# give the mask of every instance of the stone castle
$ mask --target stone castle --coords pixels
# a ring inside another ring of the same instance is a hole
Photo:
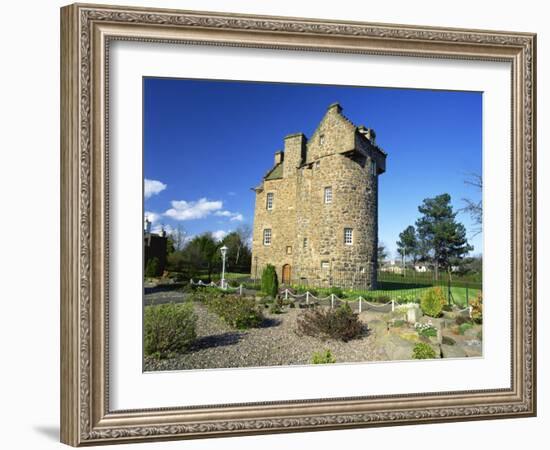
[[[274,166],[267,172],[259,186],[255,188],[256,196],[252,252],[252,276],[258,278],[267,263],[275,266],[280,282],[310,285],[372,288],[376,285],[378,234],[378,175],[385,172],[386,153],[376,145],[374,130],[361,126],[356,126],[342,114],[342,107],[336,102],[330,106],[310,139],[301,133],[287,135],[284,140],[284,151],[275,152]]]

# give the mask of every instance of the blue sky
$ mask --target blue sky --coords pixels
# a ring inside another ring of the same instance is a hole
[[[450,193],[455,210],[464,207],[463,198],[480,199],[482,194],[464,182],[470,173],[482,174],[482,94],[478,92],[464,92],[312,85],[199,80],[144,78],[144,166],[145,188],[144,212],[154,221],[153,229],[163,225],[169,230],[180,225],[190,237],[209,230],[219,237],[243,224],[253,225],[254,193],[250,188],[258,185],[262,177],[273,165],[274,152],[283,149],[283,137],[296,131],[311,135],[331,103],[340,102],[344,115],[357,125],[363,124],[376,130],[378,144],[388,153],[386,173],[379,177],[379,237],[394,257],[399,232],[418,219],[418,205],[425,199],[445,192]],[[468,214],[459,214],[458,219],[466,226],[475,254],[482,253],[482,235],[471,238],[473,228]]]

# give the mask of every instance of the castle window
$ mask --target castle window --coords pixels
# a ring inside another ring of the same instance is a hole
[[[304,237],[303,242],[303,248],[306,249],[308,248],[308,238],[306,237]]]
[[[266,245],[271,245],[272,239],[272,230],[270,229],[264,229],[263,234],[263,244]]]
[[[271,210],[273,209],[273,205],[274,195],[273,193],[267,193],[266,200],[266,208],[267,210]]]
[[[351,228],[344,228],[344,244],[347,245],[352,245],[353,243],[353,229]]]
[[[286,252],[288,255],[292,254],[292,246],[287,246],[286,248]]]
[[[325,136],[324,134],[320,134],[319,139],[319,143],[320,145],[324,145],[325,141]]]
[[[324,188],[324,203],[327,204],[332,203],[332,187],[329,186]]]
[[[328,270],[330,267],[330,265],[329,261],[322,261],[321,264],[321,268],[325,270]]]
[[[371,170],[372,176],[376,176],[376,163],[374,159],[372,159],[371,162]]]

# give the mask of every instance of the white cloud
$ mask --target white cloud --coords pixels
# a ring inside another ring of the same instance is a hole
[[[153,196],[158,194],[164,190],[166,189],[167,185],[161,182],[162,181],[146,179],[144,181],[144,195],[145,199],[147,199]]]
[[[230,196],[235,196],[237,195],[236,192],[232,191],[229,191],[228,194]]]
[[[197,201],[190,201],[188,202],[184,200],[176,201],[171,202],[172,207],[163,214],[165,215],[179,221],[191,220],[204,218],[212,213],[221,209],[223,205],[222,201],[210,201],[205,198],[202,198]]]
[[[244,219],[243,215],[239,213],[227,211],[228,210],[224,210],[220,211],[216,211],[215,214],[217,216],[227,217],[232,221],[243,221]]]
[[[161,224],[154,226],[151,231],[154,234],[161,234],[163,230],[165,231],[167,235],[171,234],[174,230],[172,226],[168,224],[163,225]]]
[[[212,232],[212,234],[213,238],[217,241],[221,241],[228,233],[227,231],[223,230],[219,230]]]
[[[160,215],[160,214],[153,212],[149,211],[145,211],[144,216],[144,220],[147,219],[152,223],[157,223],[161,216]]]

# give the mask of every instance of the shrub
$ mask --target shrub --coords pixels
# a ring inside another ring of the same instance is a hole
[[[483,317],[482,292],[479,292],[476,298],[470,302],[470,305],[472,309],[471,312],[471,316],[473,321],[481,325]]]
[[[190,303],[178,304],[171,303],[167,304],[146,307],[144,317],[144,350],[146,355],[155,357],[159,359],[169,357],[171,354],[185,352],[196,337],[196,330],[195,332],[197,318],[193,310],[193,305]]]
[[[420,336],[427,337],[436,337],[437,335],[437,329],[430,323],[426,324],[418,323],[418,321],[415,325],[415,328],[417,332]]]
[[[338,339],[346,342],[361,335],[364,327],[358,318],[358,314],[354,313],[348,304],[345,303],[334,309],[322,308],[316,308],[305,311],[297,320],[297,331],[299,334],[319,337],[324,339],[329,338]]]
[[[278,295],[278,280],[275,268],[273,265],[268,264],[264,269],[262,273],[261,280],[261,290],[268,295],[274,298]]]
[[[343,291],[340,287],[331,287],[329,290],[329,295],[334,295],[337,297],[343,298],[345,295]]]
[[[418,343],[414,345],[412,357],[414,359],[431,359],[436,358],[436,354],[434,350],[429,344],[423,343]]]
[[[441,315],[443,306],[445,305],[445,298],[442,291],[440,287],[435,287],[426,291],[422,296],[420,305],[423,312],[427,315],[433,317],[438,317]]]
[[[442,344],[449,345],[455,345],[456,343],[456,341],[450,337],[448,336],[442,336]]]
[[[283,311],[280,303],[276,301],[272,303],[269,309],[269,312],[272,314],[282,314]]]
[[[379,295],[375,297],[372,299],[376,302],[381,303],[387,303],[391,301],[391,298],[387,295]]]
[[[467,322],[462,324],[459,327],[459,333],[460,335],[464,335],[466,331],[472,328],[473,326],[471,323]]]
[[[258,327],[262,322],[264,318],[260,309],[253,298],[229,295],[222,297],[213,297],[208,300],[206,304],[208,309],[214,312],[223,320],[231,326],[238,329],[244,329],[254,327]]]
[[[330,349],[328,349],[323,352],[314,352],[312,356],[311,363],[314,364],[328,364],[335,363],[336,361]]]
[[[319,291],[316,289],[309,286],[303,285],[299,285],[295,287],[295,290],[297,294],[303,294],[307,292],[314,296],[318,296],[319,295]]]
[[[149,278],[152,278],[157,276],[160,275],[160,262],[158,258],[157,257],[153,257],[147,262],[145,270],[145,276]]]

